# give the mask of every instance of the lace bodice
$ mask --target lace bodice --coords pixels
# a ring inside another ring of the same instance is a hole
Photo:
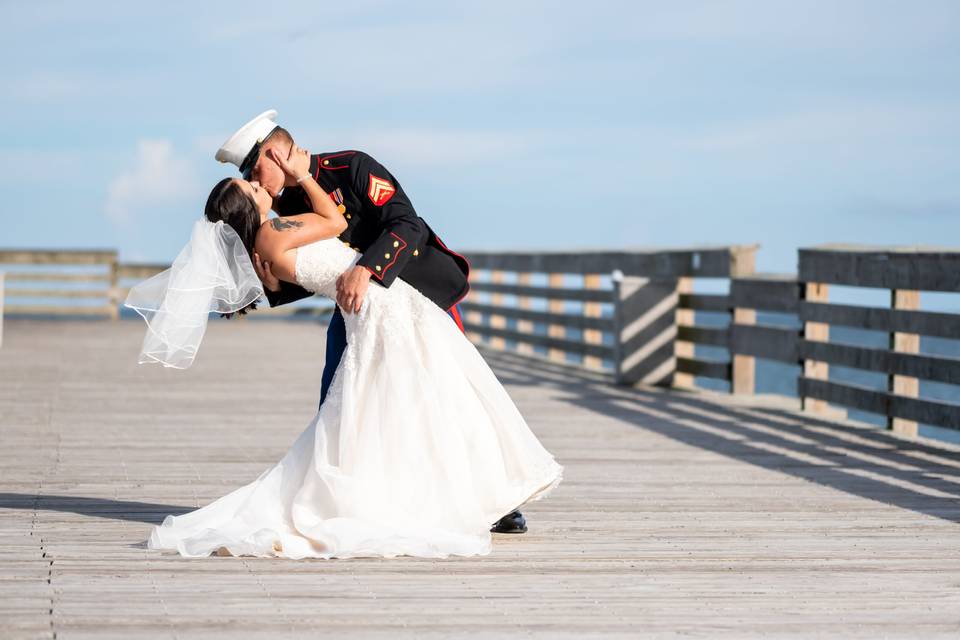
[[[304,288],[329,298],[336,298],[336,279],[359,259],[361,254],[346,245],[336,238],[324,239],[298,248],[295,267],[297,281]]]

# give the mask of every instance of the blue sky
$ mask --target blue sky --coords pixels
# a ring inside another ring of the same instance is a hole
[[[117,247],[125,260],[169,261],[183,245],[213,183],[232,172],[212,159],[219,143],[248,118],[272,107],[301,144],[317,152],[357,147],[372,153],[399,178],[419,211],[450,245],[459,249],[606,248],[761,243],[760,270],[794,271],[797,247],[830,242],[960,245],[960,5],[956,2],[570,2],[351,2],[165,2],[2,2],[4,73],[0,81],[0,178],[4,247]]]

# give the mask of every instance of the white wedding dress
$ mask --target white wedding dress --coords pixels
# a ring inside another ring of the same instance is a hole
[[[344,314],[348,344],[323,406],[281,460],[250,483],[201,508],[179,516],[168,515],[150,534],[148,548],[174,550],[190,558],[218,554],[306,558],[410,555],[424,557],[470,556],[491,552],[491,524],[518,507],[545,495],[560,482],[562,468],[539,442],[483,358],[445,312],[403,280],[398,279],[387,289],[371,283],[359,314]],[[360,256],[335,238],[306,245],[296,252],[296,278],[302,287],[334,299],[336,278]]]

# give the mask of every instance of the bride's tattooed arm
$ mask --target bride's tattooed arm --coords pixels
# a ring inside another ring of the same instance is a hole
[[[303,226],[303,221],[288,219],[278,217],[270,220],[273,229],[277,231],[281,231],[298,228]]]

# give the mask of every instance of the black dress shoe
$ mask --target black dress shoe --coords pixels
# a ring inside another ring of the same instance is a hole
[[[527,528],[524,516],[518,511],[513,511],[502,518],[493,525],[490,532],[513,534],[521,534],[527,532]]]

